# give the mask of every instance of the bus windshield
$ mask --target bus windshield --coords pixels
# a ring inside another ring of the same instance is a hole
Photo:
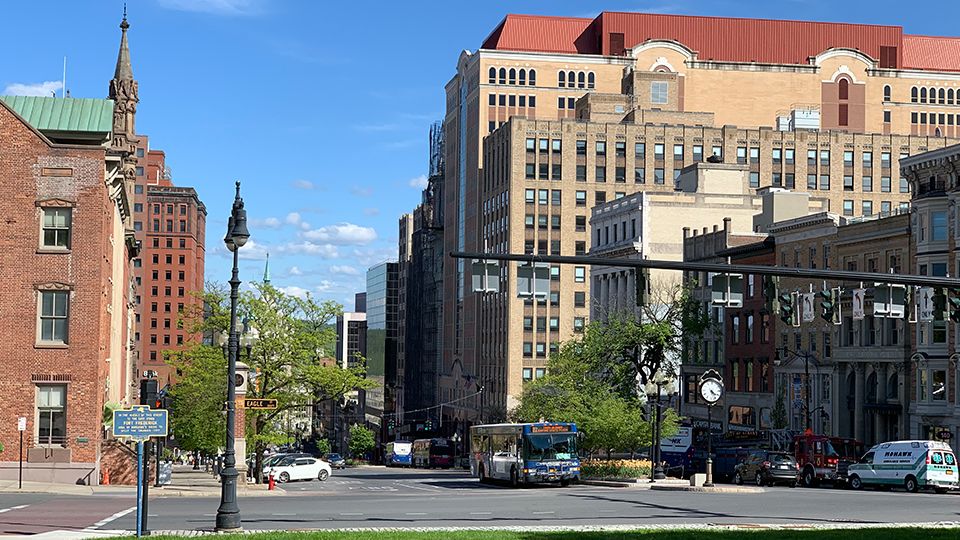
[[[524,437],[524,441],[525,459],[538,461],[558,459],[571,459],[577,457],[576,438],[576,433],[553,434],[529,434]]]

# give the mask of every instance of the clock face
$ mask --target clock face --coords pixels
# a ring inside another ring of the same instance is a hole
[[[243,375],[239,373],[235,374],[235,387],[242,387],[244,384],[245,380]]]
[[[722,382],[713,379],[709,379],[702,382],[700,389],[701,396],[709,403],[714,403],[719,400],[723,392]]]

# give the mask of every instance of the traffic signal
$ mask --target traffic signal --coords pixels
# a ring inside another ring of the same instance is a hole
[[[796,327],[800,326],[800,322],[796,312],[796,303],[797,293],[786,292],[779,295],[779,305],[780,317],[783,322],[790,326]]]
[[[432,421],[432,420],[427,419],[424,423],[424,430],[427,431],[432,431],[433,426]]]
[[[388,420],[388,425],[387,423],[388,430],[394,430],[396,427],[396,420],[392,418]]]
[[[950,289],[949,292],[948,300],[950,312],[950,319],[954,322],[960,323],[960,289]]]
[[[140,384],[140,405],[147,405],[153,407],[156,403],[159,389],[159,385],[157,379],[141,379]]]
[[[819,303],[822,309],[821,318],[826,321],[839,326],[842,322],[840,305],[841,293],[841,288],[832,288],[834,289],[820,291],[819,294],[823,300]]]
[[[763,282],[762,293],[765,299],[767,310],[772,313],[779,311],[779,302],[777,296],[777,291],[779,287],[779,281],[781,279],[777,276],[763,276]]]
[[[649,288],[650,284],[649,275],[649,269],[645,268],[638,268],[634,270],[635,286],[636,306],[641,307],[646,306],[649,298]]]

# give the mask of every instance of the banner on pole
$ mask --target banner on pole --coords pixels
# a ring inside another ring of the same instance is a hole
[[[866,289],[861,288],[859,289],[853,289],[852,294],[852,316],[853,320],[863,320],[865,317],[865,311],[864,306]]]
[[[802,293],[802,322],[810,322],[814,321],[816,317],[815,302],[816,293]]]

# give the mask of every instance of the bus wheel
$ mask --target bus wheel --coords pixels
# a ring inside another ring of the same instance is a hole
[[[511,487],[515,488],[519,487],[519,481],[518,474],[516,468],[512,468],[511,470],[510,477],[510,483]]]
[[[855,490],[862,490],[863,486],[861,478],[857,475],[851,475],[849,482],[850,487]]]
[[[905,490],[910,493],[916,493],[918,490],[918,484],[916,478],[912,476],[907,476],[904,483]]]

